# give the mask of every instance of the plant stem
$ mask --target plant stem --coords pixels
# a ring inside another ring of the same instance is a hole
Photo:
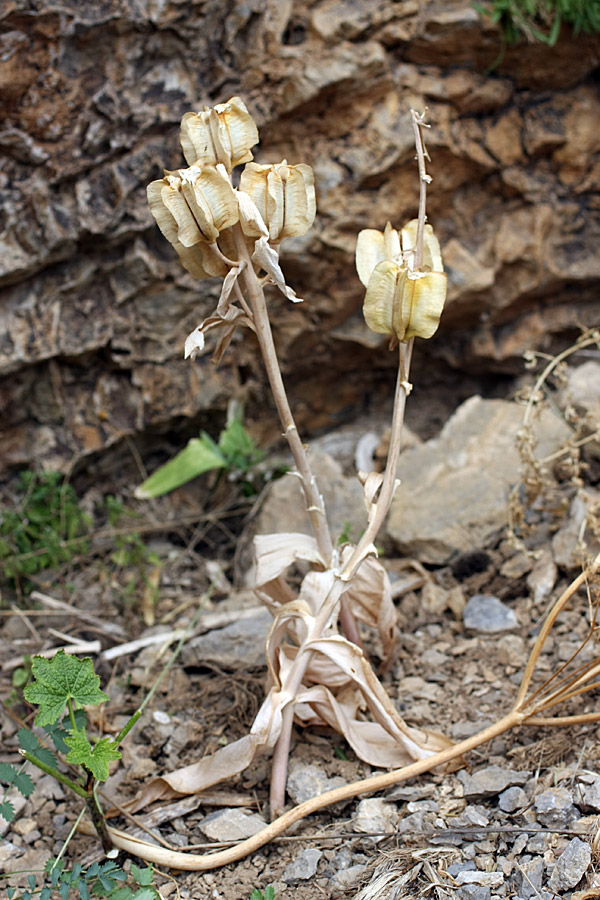
[[[149,862],[190,871],[205,871],[235,862],[260,848],[280,835],[296,822],[334,803],[351,799],[361,794],[372,793],[392,786],[443,765],[520,724],[524,716],[512,709],[509,714],[477,734],[451,747],[402,768],[370,777],[324,793],[295,807],[282,815],[255,835],[228,849],[205,855],[199,855],[170,850],[152,845],[133,837],[122,831],[109,828],[109,832],[115,846]],[[81,829],[89,833],[86,827]]]
[[[239,259],[246,262],[240,277],[244,281],[260,348],[269,382],[279,417],[300,478],[307,505],[307,511],[311,519],[320,552],[326,567],[330,565],[333,554],[333,545],[322,498],[295,423],[287,397],[278,361],[262,286],[255,271],[239,225],[233,227]]]
[[[88,794],[85,788],[81,785],[73,781],[58,770],[36,758],[35,756],[27,751],[20,749],[19,752],[26,760],[44,772],[50,775],[63,784],[83,799],[87,800]]]
[[[86,806],[95,830],[101,842],[104,851],[107,853],[113,848],[113,842],[109,832],[105,817],[95,792],[96,781],[93,775],[89,773],[87,788]]]

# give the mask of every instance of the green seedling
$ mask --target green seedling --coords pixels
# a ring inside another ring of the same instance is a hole
[[[54,568],[73,559],[76,555],[86,551],[88,546],[84,536],[90,526],[90,519],[81,508],[73,487],[64,481],[64,476],[57,472],[39,474],[27,471],[20,474],[16,487],[19,500],[13,509],[4,509],[0,515],[0,567],[5,577],[17,582],[22,578],[33,575],[47,568]]]
[[[264,456],[264,452],[257,448],[248,432],[238,418],[234,418],[221,433],[218,444],[204,431],[199,438],[192,438],[185,448],[171,460],[155,472],[135,490],[135,496],[139,499],[147,499],[159,497],[189,482],[200,475],[209,471],[226,470],[234,474],[246,475]]]
[[[256,888],[252,892],[250,896],[250,900],[275,900],[275,889],[270,885],[265,888],[264,893]]]
[[[57,895],[63,900],[77,897],[81,900],[92,900],[92,898],[104,898],[104,900],[160,900],[160,895],[154,885],[154,870],[150,867],[140,868],[132,863],[129,872],[125,872],[114,860],[108,860],[102,863],[95,862],[86,869],[78,863],[71,869],[66,868],[63,860],[59,858],[47,860],[43,874],[44,885],[38,888],[36,874],[30,873],[27,877],[29,888],[19,893],[16,888],[7,887],[7,900],[32,900],[33,894],[39,894],[40,900],[49,900]]]

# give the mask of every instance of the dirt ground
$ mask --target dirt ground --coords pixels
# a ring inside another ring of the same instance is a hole
[[[408,792],[391,800],[398,823],[419,811],[423,814],[413,828],[395,828],[388,837],[366,836],[355,828],[358,799],[308,818],[246,860],[206,873],[158,872],[156,880],[164,898],[247,900],[253,889],[274,885],[277,900],[354,896],[382,865],[400,877],[412,872],[410,886],[380,896],[459,896],[440,873],[463,856],[467,844],[480,869],[492,871],[498,860],[520,860],[519,834],[533,825],[530,811],[537,795],[550,788],[574,784],[578,772],[600,773],[600,744],[595,723],[560,728],[522,727],[468,754],[466,772],[494,765],[529,773],[529,805],[510,814],[499,810],[496,795],[469,801],[458,773],[425,775],[407,784]],[[201,624],[220,612],[231,612],[228,602],[236,537],[253,505],[227,488],[211,501],[220,513],[210,518],[184,493],[154,504],[144,535],[160,562],[160,591],[150,603],[145,580],[127,591],[129,572],[99,550],[56,571],[36,575],[33,592],[17,596],[11,587],[4,588],[0,645],[2,713],[1,761],[16,762],[16,729],[32,722],[32,712],[11,682],[19,658],[72,641],[99,641],[101,652],[163,629],[183,629],[202,602]],[[433,728],[459,741],[501,717],[513,703],[526,660],[548,607],[548,599],[536,602],[528,578],[533,564],[500,533],[487,545],[430,574],[445,596],[495,595],[516,613],[518,628],[492,635],[465,629],[460,609],[426,597],[421,588],[397,592],[399,635],[394,664],[382,680],[408,723]],[[126,801],[155,774],[190,763],[247,732],[264,695],[266,668],[184,661],[183,655],[173,666],[123,748],[123,759],[105,786],[104,804]],[[3,836],[13,849],[4,853],[3,865],[21,870],[36,869],[60,849],[80,806],[47,776],[40,776],[35,791]],[[234,781],[196,799],[160,823],[160,838],[173,848],[203,849],[209,844],[197,826],[207,814],[234,801],[268,816],[268,759],[261,759]],[[153,646],[109,659],[92,652],[102,685],[111,698],[93,723],[108,734],[116,733],[153,684],[167,657]],[[353,781],[373,773],[336,734],[325,727],[294,731],[291,759],[296,763],[316,764],[325,774]],[[589,632],[589,608],[585,585],[555,626],[543,650],[534,679],[539,685],[567,660]],[[284,870],[307,847],[323,851],[315,874],[306,881],[285,883]],[[86,864],[102,857],[96,839],[76,834],[68,847],[68,859]],[[489,823],[473,822],[472,833],[449,836],[448,830],[472,802]],[[364,867],[345,893],[334,879],[345,855],[347,863]],[[596,690],[572,701],[560,714],[592,712],[599,702]],[[146,810],[133,823],[120,815],[110,822],[122,828],[159,827]],[[575,826],[557,828],[548,851],[558,857]],[[594,810],[581,806],[577,833],[594,833]],[[576,573],[562,572],[551,594],[555,598]],[[365,631],[367,645],[377,659],[378,647],[373,635]],[[383,558],[391,573],[398,569],[398,560]],[[210,598],[205,593],[211,580],[218,585]],[[435,798],[435,816],[423,804]],[[68,605],[57,611],[46,598]],[[516,896],[508,889],[493,896]]]

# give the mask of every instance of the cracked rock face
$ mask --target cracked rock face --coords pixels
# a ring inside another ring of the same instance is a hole
[[[164,431],[224,410],[228,393],[242,381],[250,384],[249,413],[269,438],[254,340],[247,340],[215,370],[207,358],[189,365],[182,360],[183,338],[214,307],[217,283],[192,281],[154,225],[145,200],[145,184],[183,163],[177,140],[181,114],[240,94],[262,129],[257,162],[302,161],[315,167],[318,204],[316,228],[283,248],[281,263],[305,304],[297,308],[272,298],[276,336],[293,397],[306,397],[298,412],[299,425],[319,429],[360,407],[378,384],[392,382],[393,358],[365,327],[360,312],[363,293],[352,262],[359,229],[402,223],[416,213],[417,186],[409,109],[429,107],[432,186],[427,210],[440,238],[449,279],[449,298],[438,336],[420,354],[434,384],[449,367],[481,373],[521,371],[520,354],[531,347],[563,346],[579,326],[599,321],[598,188],[600,100],[591,78],[599,56],[599,39],[563,34],[555,49],[539,45],[510,49],[496,72],[485,74],[499,52],[498,34],[479,19],[468,0],[358,4],[324,0],[233,4],[229,13],[218,2],[142,4],[121,0],[109,4],[48,2],[35,11],[19,0],[1,11],[0,99],[5,113],[1,127],[0,322],[1,432],[4,470],[32,463],[64,468],[132,437]]]

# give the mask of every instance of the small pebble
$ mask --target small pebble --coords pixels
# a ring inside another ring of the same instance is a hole
[[[296,858],[287,866],[284,872],[283,879],[287,884],[292,884],[299,881],[304,881],[309,879],[314,876],[317,870],[318,864],[322,856],[322,851],[315,848],[309,848],[300,852]]]
[[[538,821],[547,828],[567,828],[577,817],[570,790],[563,787],[549,788],[537,796],[534,801],[534,805]]]
[[[549,882],[549,887],[555,891],[567,890],[575,887],[585,874],[590,864],[592,852],[589,843],[574,837],[568,844],[556,863]]]
[[[198,827],[210,840],[223,841],[233,841],[248,838],[267,826],[265,820],[256,813],[248,813],[239,808],[226,808],[210,814],[198,823]]]
[[[495,596],[476,594],[469,599],[463,611],[463,623],[465,628],[487,634],[491,634],[510,630],[519,626],[514,611]]]
[[[523,789],[516,786],[514,786],[507,789],[500,794],[498,802],[499,807],[503,812],[511,813],[527,805],[528,801],[527,795]]]
[[[494,765],[479,770],[470,775],[462,769],[457,775],[458,779],[462,782],[464,789],[464,795],[466,799],[489,797],[504,792],[508,787],[525,784],[529,776],[529,772],[518,771]]]

